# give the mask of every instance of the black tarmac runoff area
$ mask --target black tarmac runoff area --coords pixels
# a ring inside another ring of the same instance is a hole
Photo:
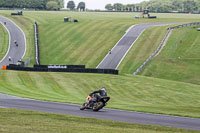
[[[7,29],[9,36],[9,46],[8,50],[6,54],[2,60],[0,60],[0,69],[1,69],[3,65],[15,64],[20,60],[22,59],[25,54],[26,48],[26,41],[24,33],[16,24],[9,19],[2,16],[0,16],[0,23]],[[9,58],[10,56],[11,60],[9,62]]]
[[[80,105],[68,104],[62,103],[50,102],[21,98],[4,94],[0,94],[0,108],[14,108],[18,109],[31,110],[44,112],[48,112],[55,113],[72,115],[77,116],[88,117],[101,119],[119,121],[124,122],[141,124],[150,125],[157,125],[171,127],[187,129],[194,130],[200,130],[200,119],[195,118],[191,118],[174,116],[155,114],[136,112],[129,111],[125,111],[113,109],[103,109],[98,112],[94,112],[90,110],[85,110],[83,111],[79,110]]]
[[[130,49],[139,37],[143,32],[146,29],[152,26],[160,26],[174,24],[178,24],[176,23],[146,23],[142,24],[138,24],[131,27],[129,29],[126,33],[117,43],[108,53],[102,61],[97,67],[97,68],[102,69],[117,69],[117,68]],[[167,33],[167,28],[166,31]]]

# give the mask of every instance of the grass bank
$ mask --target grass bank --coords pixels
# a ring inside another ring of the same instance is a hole
[[[143,33],[135,43],[118,68],[120,74],[133,74],[152,54],[153,53],[155,52],[163,39],[163,38],[167,32],[167,28],[170,26],[162,26],[158,27],[151,27],[145,30]]]
[[[186,28],[177,29],[173,30],[171,35],[166,45],[160,54],[156,57],[150,63],[141,73],[141,75],[154,77],[179,81],[187,82],[195,84],[200,84],[200,58],[199,54],[200,48],[200,32],[195,29],[192,27],[184,27]],[[182,40],[182,43],[180,43],[180,40]]]
[[[103,86],[105,86],[111,99],[109,102],[107,107],[112,108],[128,110],[155,113],[175,115],[194,117],[200,118],[200,112],[199,114],[200,106],[200,86],[187,83],[177,82],[159,79],[144,77],[140,76],[126,75],[110,75],[92,74],[58,73],[41,73],[27,72],[5,71],[0,71],[0,92],[22,97],[25,97],[35,99],[51,101],[63,102],[81,104],[85,101],[86,96],[91,92]]]
[[[68,133],[86,133],[90,132],[101,133],[119,133],[123,132],[130,133],[136,133],[141,132],[155,133],[157,132],[162,133],[171,132],[192,133],[199,132],[197,131],[186,130],[180,129],[172,128],[157,126],[144,125],[132,124],[120,122],[106,120],[102,120],[91,118],[77,117],[65,115],[55,114],[37,112],[31,111],[27,111],[11,109],[4,109],[0,108],[1,115],[0,122],[0,132],[5,133],[36,133],[34,132],[41,133],[59,133],[63,132]]]
[[[1,23],[0,24],[0,59],[1,61],[6,54],[8,50],[9,42],[9,36],[7,31]]]
[[[14,11],[5,11],[1,10],[0,14],[10,18],[18,24],[25,32],[27,40],[27,52],[25,58],[31,57],[34,63],[34,44],[33,25],[36,20],[39,25],[39,38],[41,57],[41,64],[83,64],[89,67],[96,67],[101,61],[107,53],[118,41],[124,34],[127,29],[132,25],[140,23],[178,22],[192,22],[199,21],[198,15],[176,14],[153,14],[158,16],[158,19],[135,19],[134,16],[139,13],[114,13],[92,12],[83,12],[53,11],[24,11],[24,16],[11,16],[10,13]],[[64,23],[63,20],[64,17],[71,17],[79,20],[79,23]]]

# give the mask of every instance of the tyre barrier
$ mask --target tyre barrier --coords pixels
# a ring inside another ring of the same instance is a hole
[[[11,15],[23,15],[23,12],[21,11],[16,12],[18,13],[11,13]]]
[[[44,66],[46,65],[34,65],[34,67],[22,67],[17,65],[11,64],[7,66],[6,69],[9,70],[25,71],[40,72],[66,72],[83,73],[92,73],[107,74],[111,74],[118,75],[118,70],[110,69],[102,69],[88,68],[84,68],[85,66],[83,65],[79,65],[81,66],[77,65],[51,65],[56,67],[54,68],[48,66],[52,66],[50,65]]]

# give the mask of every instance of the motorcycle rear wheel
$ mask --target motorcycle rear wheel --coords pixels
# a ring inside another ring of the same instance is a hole
[[[98,111],[103,108],[104,104],[103,102],[98,102],[95,106],[94,105],[92,109],[94,110],[92,111]]]

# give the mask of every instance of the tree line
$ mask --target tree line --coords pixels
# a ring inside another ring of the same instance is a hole
[[[36,9],[47,10],[45,9],[50,10],[59,10],[59,9],[64,7],[64,0],[0,0],[0,7],[7,8],[29,8]]]
[[[200,0],[150,0],[148,1],[144,1],[140,3],[136,4],[130,4],[124,5],[120,3],[111,4],[107,4],[105,7],[105,9],[112,11],[141,11],[145,9],[147,9],[151,12],[162,12],[166,13],[173,12],[181,12],[190,13],[188,12],[195,13],[200,13]]]
[[[67,4],[67,8],[71,10],[75,10],[76,9],[82,11],[85,11],[86,6],[85,2],[80,2],[77,7],[77,9],[76,6],[73,0],[69,1]]]

